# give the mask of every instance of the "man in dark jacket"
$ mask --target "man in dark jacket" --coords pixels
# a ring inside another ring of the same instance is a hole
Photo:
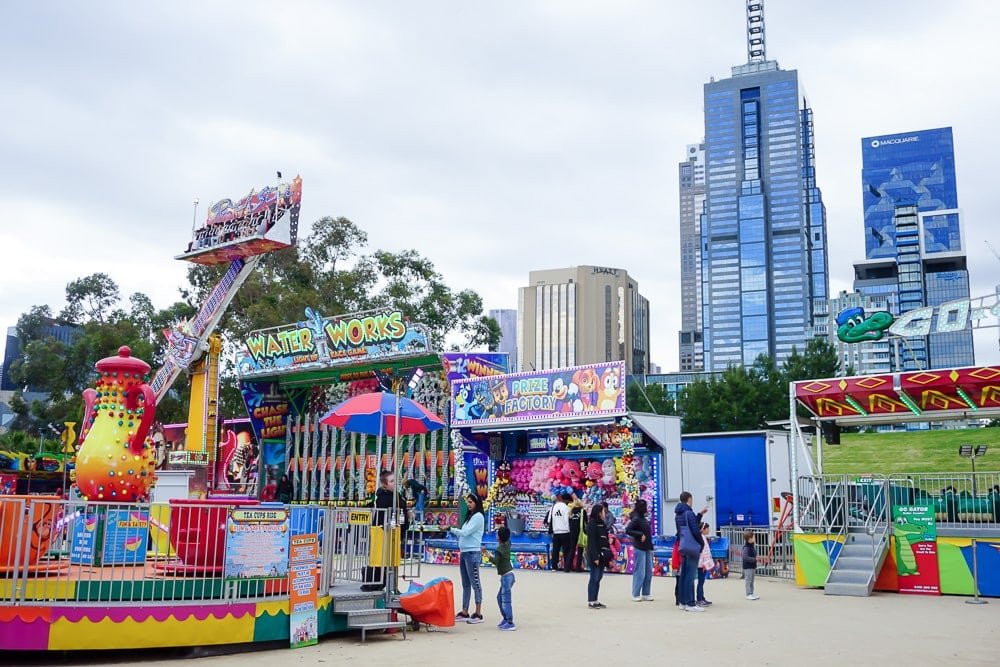
[[[700,516],[692,510],[692,496],[690,492],[685,491],[680,494],[680,501],[675,508],[675,518],[677,533],[677,538],[680,542],[681,567],[679,596],[682,611],[703,612],[705,608],[696,606],[695,583],[697,577],[698,561],[704,542],[700,528]]]
[[[372,512],[372,526],[379,525],[383,528],[383,539],[388,540],[391,549],[393,541],[390,536],[392,532],[391,527],[402,525],[402,535],[405,536],[409,526],[408,516],[405,499],[396,489],[395,482],[395,476],[391,471],[383,470],[380,475],[380,485],[376,492],[374,506],[376,510],[384,510],[380,512]],[[385,586],[385,567],[365,567],[365,584],[360,588],[365,591],[373,591],[382,590]],[[396,502],[396,518],[392,518],[394,495]],[[390,562],[394,559],[389,555]],[[402,539],[399,546],[402,548]],[[400,522],[400,512],[402,518]]]

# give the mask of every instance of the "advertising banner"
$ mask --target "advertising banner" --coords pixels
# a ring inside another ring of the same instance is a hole
[[[618,361],[576,367],[457,380],[452,383],[452,427],[487,425],[500,427],[530,421],[566,421],[576,417],[584,419],[605,416],[620,416],[625,414],[625,363]]]
[[[277,371],[320,369],[353,365],[428,352],[428,335],[425,327],[408,321],[400,310],[385,310],[331,317],[324,317],[307,307],[305,321],[252,332],[243,340],[243,351],[238,361],[238,371],[241,377],[248,377],[273,374]]]
[[[224,578],[232,580],[263,579],[285,579],[288,575],[289,524],[287,509],[239,509],[233,508],[228,513],[225,555]]]
[[[940,590],[935,513],[932,505],[898,505],[893,507],[893,533],[896,543],[896,553],[899,593],[940,595]]]
[[[250,421],[258,443],[267,440],[277,440],[285,442],[288,417],[291,411],[291,406],[286,394],[280,391],[276,382],[258,382],[244,380],[240,382],[241,391]]]
[[[289,562],[289,590],[290,646],[296,648],[312,645],[318,643],[318,624],[317,609],[318,599],[317,578],[318,536],[314,533],[293,536],[290,541]]]
[[[449,383],[462,379],[489,377],[509,373],[508,353],[478,352],[471,353],[455,352],[448,352],[441,355],[446,375]]]

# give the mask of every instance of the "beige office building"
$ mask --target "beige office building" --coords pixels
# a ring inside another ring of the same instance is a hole
[[[644,374],[649,372],[649,301],[639,294],[637,283],[624,270],[597,266],[578,266],[562,269],[532,271],[529,275],[529,286],[519,288],[517,343],[519,370],[559,368],[607,361],[624,360],[628,374]]]

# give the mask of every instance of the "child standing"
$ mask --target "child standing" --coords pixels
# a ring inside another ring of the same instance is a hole
[[[510,557],[510,531],[505,525],[497,529],[498,546],[491,555],[487,550],[483,549],[483,553],[487,560],[495,566],[500,579],[500,586],[497,598],[499,609],[502,619],[497,628],[503,631],[513,631],[517,629],[513,619],[512,606],[512,588],[515,582],[515,577]]]
[[[755,547],[755,540],[753,532],[748,530],[744,532],[744,544],[742,552],[742,556],[745,585],[746,600],[757,600],[760,598],[754,593],[755,573],[757,561],[757,555]]]
[[[701,530],[704,540],[704,544],[699,559],[699,567],[697,585],[696,605],[700,607],[706,607],[712,604],[711,602],[706,600],[704,594],[704,583],[708,574],[714,566],[714,559],[712,558],[709,543],[709,523],[701,522]]]

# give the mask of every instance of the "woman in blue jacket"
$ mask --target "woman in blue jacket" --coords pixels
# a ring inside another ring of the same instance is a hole
[[[463,600],[462,609],[456,616],[456,620],[476,624],[484,622],[481,611],[482,599],[482,589],[479,571],[481,560],[481,548],[485,525],[482,500],[474,492],[465,497],[468,513],[461,529],[452,527],[449,531],[459,539],[460,566]],[[470,616],[468,612],[472,592],[475,593],[475,612]]]

